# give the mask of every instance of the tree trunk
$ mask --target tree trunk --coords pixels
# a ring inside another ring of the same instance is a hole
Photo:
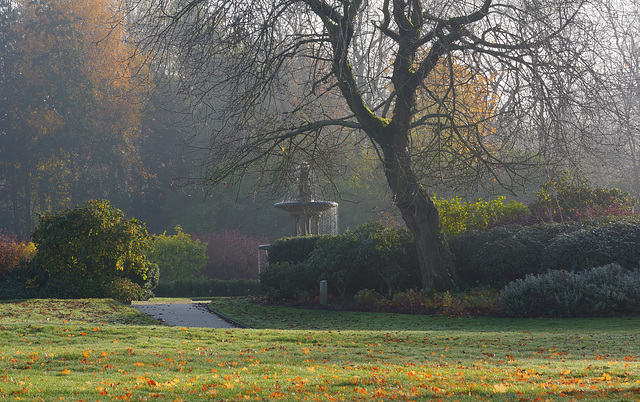
[[[12,220],[13,230],[12,228],[14,234],[23,234],[20,229],[20,225],[19,202],[17,164],[15,153],[15,148],[12,147],[9,151],[11,155],[10,168],[10,177],[11,199],[13,214],[13,222]]]
[[[398,207],[407,226],[414,236],[421,273],[423,289],[427,291],[434,290],[453,290],[459,282],[459,278],[445,238],[441,231],[441,224],[438,211],[434,203],[420,184],[410,165],[410,158],[406,150],[390,146],[383,147],[385,172],[389,186],[393,193],[396,206]]]
[[[31,204],[32,202],[30,182],[30,169],[28,165],[25,170],[24,182],[24,186],[25,200],[24,199],[25,207],[25,223],[26,235],[30,234],[34,228],[32,218],[32,211]]]

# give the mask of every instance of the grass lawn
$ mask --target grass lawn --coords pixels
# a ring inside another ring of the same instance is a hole
[[[110,401],[115,400],[340,400],[422,400],[429,399],[468,400],[489,399],[498,400],[597,399],[640,400],[640,370],[638,360],[640,318],[532,320],[450,318],[366,313],[353,313],[256,306],[244,300],[221,299],[213,302],[214,308],[254,329],[227,330],[160,327],[130,307],[108,300],[38,300],[0,303],[0,398],[30,400]]]

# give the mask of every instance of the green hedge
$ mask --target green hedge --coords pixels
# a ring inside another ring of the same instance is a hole
[[[608,222],[606,221],[601,225],[581,229],[562,234],[555,237],[544,247],[541,264],[545,269],[550,270],[564,269],[570,271],[578,271],[611,263],[616,263],[627,269],[635,268],[640,260],[640,219],[627,217]]]
[[[190,280],[161,281],[154,290],[154,294],[158,297],[220,297],[235,296],[258,295],[262,295],[262,289],[259,281],[246,279],[234,280],[202,279],[188,279]]]

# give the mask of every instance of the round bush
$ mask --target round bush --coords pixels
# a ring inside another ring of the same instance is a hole
[[[149,267],[145,255],[150,237],[144,225],[135,219],[127,219],[123,212],[110,206],[107,201],[91,200],[80,206],[63,211],[59,214],[47,213],[41,216],[39,223],[32,235],[32,240],[38,249],[32,260],[41,281],[46,283],[55,296],[76,297],[103,297],[105,285],[116,278],[139,278],[146,281]]]

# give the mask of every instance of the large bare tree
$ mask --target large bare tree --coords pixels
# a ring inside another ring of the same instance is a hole
[[[305,159],[317,170],[328,176],[340,166],[340,161],[353,156],[348,150],[366,140],[373,153],[377,153],[393,199],[416,242],[424,289],[452,289],[458,279],[440,224],[438,212],[425,186],[455,182],[461,177],[482,177],[488,174],[492,182],[507,186],[520,176],[517,167],[527,167],[557,155],[569,155],[582,140],[583,130],[571,131],[575,138],[567,138],[562,124],[576,116],[589,116],[598,83],[598,52],[594,47],[592,10],[587,0],[304,0],[129,0],[126,20],[139,50],[155,60],[192,100],[194,116],[205,116],[209,132],[205,168],[201,181],[210,185],[236,183],[250,172],[259,172],[268,183],[283,183],[293,164]]]

